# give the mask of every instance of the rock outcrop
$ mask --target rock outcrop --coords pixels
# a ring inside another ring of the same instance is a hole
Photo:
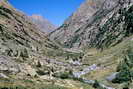
[[[8,79],[6,83],[10,82],[13,84],[10,80],[17,81],[16,85],[21,82],[22,86],[28,85],[34,86],[35,84],[35,89],[39,87],[43,88],[42,85],[46,88],[45,84],[48,82],[48,84],[52,85],[51,89],[55,89],[52,87],[55,85],[59,85],[63,86],[74,89],[80,89],[71,87],[76,84],[79,88],[79,84],[80,83],[83,87],[83,83],[89,84],[95,88],[100,89],[100,88],[111,89],[115,89],[111,87],[116,87],[118,89],[129,89],[124,87],[118,88],[119,84],[112,85],[115,83],[125,83],[132,84],[132,74],[133,60],[132,52],[127,55],[123,55],[122,60],[121,59],[122,54],[128,49],[133,50],[132,40],[133,28],[133,0],[86,0],[74,14],[68,19],[65,22],[61,27],[54,31],[50,34],[50,38],[55,41],[52,41],[41,31],[39,26],[31,21],[26,15],[12,7],[7,0],[0,0],[0,79],[4,79],[0,83],[4,81],[5,86],[5,80]],[[83,50],[73,49],[75,48],[86,48],[87,45],[87,49]],[[73,84],[66,82],[70,77]],[[97,50],[97,48],[102,49],[102,51]],[[110,87],[106,86],[106,84],[112,86]],[[106,51],[102,48],[107,48]],[[75,79],[81,82],[78,83]],[[62,48],[61,43],[62,46],[68,48]],[[92,87],[90,88],[86,87],[89,89],[93,89]],[[127,38],[129,40],[123,40]],[[91,49],[88,50],[89,46]],[[108,49],[107,47],[112,47]],[[71,47],[72,49],[67,49]],[[120,62],[118,67],[118,62]],[[69,84],[72,85],[68,87]],[[110,76],[110,74],[114,74]],[[106,81],[109,80],[110,82]]]
[[[128,11],[129,8],[133,3],[133,1],[131,0],[90,0],[86,0],[86,2],[82,4],[78,10],[64,22],[64,24],[56,30],[50,34],[50,38],[57,41],[57,42],[61,44],[65,47],[72,48],[80,48],[88,46],[91,47],[95,47],[99,48],[111,46],[116,44],[123,40],[128,33],[125,27],[127,26],[125,26],[127,23],[127,18],[131,18],[126,16],[130,16],[126,14],[123,13],[127,13],[131,14],[132,12],[132,10]],[[128,25],[127,27],[129,27]],[[131,30],[130,31],[131,33]]]
[[[33,70],[36,70],[31,66],[36,62],[34,61],[38,61],[40,56],[47,56],[43,53],[51,49],[58,49],[58,45],[57,47],[53,42],[49,40],[45,34],[46,33],[42,33],[38,27],[32,23],[26,15],[21,12],[18,11],[10,5],[7,1],[3,0],[1,0],[0,3],[0,72],[8,74],[16,74],[22,72],[26,70],[28,71],[27,73]],[[23,69],[23,67],[28,67],[28,69]]]

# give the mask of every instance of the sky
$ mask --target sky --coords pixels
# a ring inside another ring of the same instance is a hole
[[[84,0],[9,0],[10,3],[16,8],[22,11],[26,14],[30,16],[33,14],[36,14],[41,15],[52,23],[56,25],[57,26],[61,25],[62,23],[63,25],[64,20],[68,18],[80,5]]]

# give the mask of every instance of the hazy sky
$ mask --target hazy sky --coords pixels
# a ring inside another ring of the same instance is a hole
[[[72,12],[74,12],[84,0],[9,0],[10,3],[16,8],[22,11],[28,15],[37,14],[41,15],[50,21],[54,24],[58,26],[59,25],[61,25],[66,18],[72,14]]]

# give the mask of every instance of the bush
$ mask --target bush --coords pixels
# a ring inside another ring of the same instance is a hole
[[[65,72],[61,73],[57,73],[52,76],[57,77],[62,79],[66,79],[70,78],[71,74],[70,72]]]
[[[93,85],[94,88],[101,89],[106,89],[102,87],[101,87],[98,81],[96,79],[95,82]]]
[[[112,82],[115,83],[121,83],[131,81],[131,76],[130,71],[131,70],[128,69],[124,70],[120,71],[120,72]]]
[[[65,79],[69,78],[69,73],[67,72],[65,72],[61,74],[60,77],[61,79]]]
[[[133,65],[133,53],[131,49],[129,50],[127,50],[126,54],[125,52],[126,56],[125,55],[124,60],[121,61],[117,68],[117,72],[119,72],[116,77],[112,82],[115,83],[122,83],[127,82],[132,80],[133,76],[133,69],[132,71]]]
[[[98,81],[96,79],[95,82],[93,85],[94,88],[98,88],[100,86]]]
[[[45,75],[50,74],[47,70],[47,72],[43,70],[40,70],[40,69],[36,71],[38,75]]]
[[[0,89],[28,89],[28,88],[21,86],[2,86],[4,87],[0,87]]]

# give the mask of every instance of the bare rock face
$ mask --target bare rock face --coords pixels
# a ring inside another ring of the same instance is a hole
[[[45,19],[40,15],[37,15],[35,14],[29,17],[33,23],[37,25],[38,27],[39,29],[40,27],[40,30],[46,33],[47,34],[48,34],[56,29],[57,27],[51,23],[47,20]]]
[[[20,72],[19,66],[15,61],[8,57],[2,56],[0,56],[0,72],[1,72],[9,74],[15,74],[19,72]]]
[[[51,41],[47,38],[46,34],[41,31],[35,24],[30,21],[29,17],[28,17],[24,14],[23,13],[18,11],[14,8],[5,0],[0,0],[0,73],[13,74],[19,73],[20,72],[24,72],[23,67],[26,68],[26,67],[29,69],[25,69],[27,73],[29,72],[34,75],[35,74],[35,70],[32,66],[32,62],[33,64],[36,59],[36,61],[40,59],[39,58],[38,56],[44,56],[46,55],[41,55],[39,54],[43,54],[44,50],[46,51],[48,49],[54,49],[54,48],[58,49],[58,47]],[[26,64],[27,62],[27,65],[23,65]],[[33,71],[34,73],[31,72]]]
[[[102,3],[104,0],[99,0],[101,1],[97,0],[86,0],[86,2],[84,2],[76,12],[72,14],[73,15],[69,17],[64,23],[64,24],[55,31],[51,33],[50,38],[55,40],[59,40],[61,43],[65,43],[67,40],[67,39],[71,38],[74,33],[85,24],[86,24],[88,19],[92,17],[91,16],[95,13],[96,13],[97,10],[101,7]],[[97,3],[94,2],[97,1]]]
[[[57,41],[57,42],[61,44],[65,47],[72,48],[80,48],[88,46],[90,47],[94,47],[94,46],[99,48],[103,46],[108,46],[112,44],[113,45],[123,39],[124,37],[125,36],[120,33],[121,32],[125,31],[125,35],[126,34],[126,30],[121,26],[124,26],[125,21],[122,21],[119,23],[119,18],[124,18],[124,16],[123,15],[119,13],[119,11],[124,10],[125,13],[129,7],[133,4],[133,1],[131,0],[86,0],[86,2],[81,5],[79,9],[68,18],[61,27],[60,27],[55,31],[50,34],[50,38]],[[106,42],[106,38],[107,38],[106,34],[109,34],[109,31],[111,32],[111,36],[107,36],[114,40],[109,41],[111,42]],[[102,27],[105,31],[106,30],[103,35],[103,31],[101,31]],[[118,22],[117,26],[115,27],[114,27],[116,24],[115,21]],[[114,29],[120,29],[122,30],[117,31]],[[112,19],[112,22],[109,21]],[[117,39],[113,39],[113,37],[115,38]],[[112,30],[108,30],[111,29],[113,29]],[[105,29],[108,28],[109,28],[109,29]],[[112,32],[115,31],[117,32]],[[115,35],[118,34],[120,35]]]
[[[43,45],[44,48],[46,46],[50,48],[50,46],[48,45],[54,46],[52,42],[46,37],[45,33],[42,33],[38,27],[32,23],[26,15],[18,11],[9,4],[6,2],[1,2],[0,5],[0,23],[0,53],[3,54],[7,54],[9,56],[24,56],[24,54],[31,50],[34,51],[39,51]]]

